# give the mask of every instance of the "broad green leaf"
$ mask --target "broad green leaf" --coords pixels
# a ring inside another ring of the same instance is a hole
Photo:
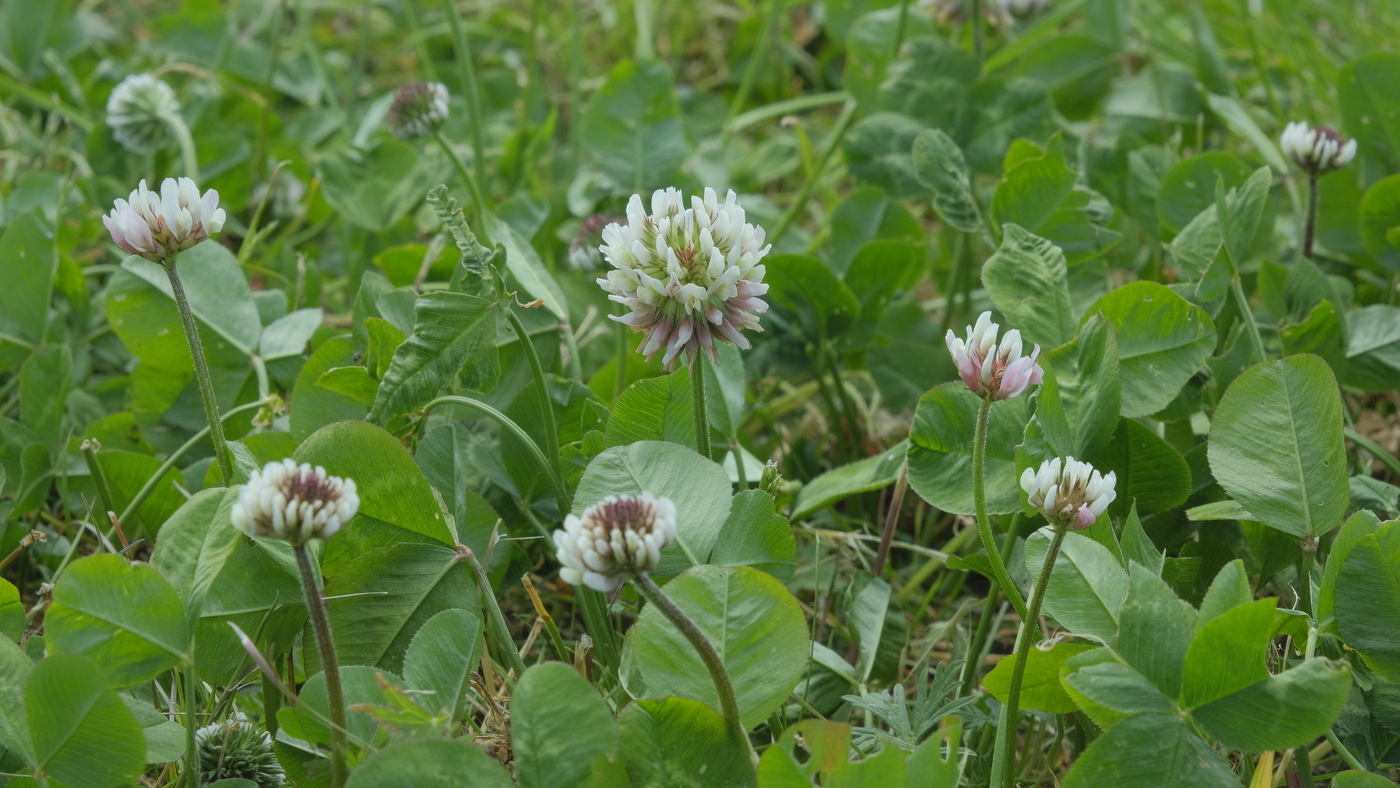
[[[681,367],[663,377],[640,380],[627,387],[614,403],[610,412],[604,437],[606,446],[622,446],[644,440],[665,441],[693,448],[695,444],[695,426],[689,369]]]
[[[572,509],[577,513],[611,495],[650,493],[658,497],[668,497],[675,503],[678,514],[676,547],[663,553],[660,574],[676,573],[692,565],[706,563],[731,510],[731,484],[720,466],[700,456],[692,450],[675,444],[652,441],[642,441],[625,446],[609,448],[594,458],[585,471],[576,491]]]
[[[830,216],[831,238],[831,253],[828,262],[832,270],[843,277],[859,251],[872,241],[883,240],[902,241],[916,247],[924,244],[925,232],[919,222],[899,200],[893,199],[882,190],[873,186],[863,186],[855,189],[840,202]]]
[[[1195,625],[1198,630],[1214,619],[1240,606],[1249,604],[1253,599],[1253,593],[1242,561],[1236,560],[1228,563],[1216,573],[1199,606],[1199,614]]]
[[[95,660],[118,687],[145,682],[188,658],[189,639],[181,599],[173,586],[157,571],[147,564],[134,564],[119,555],[97,555],[78,560],[68,567],[53,591],[53,603],[46,614],[46,648],[52,653],[77,653]]]
[[[1109,728],[1121,721],[1128,715],[1144,712],[1170,711],[1174,705],[1148,679],[1118,660],[1109,648],[1097,648],[1070,658],[1061,670],[1061,684],[1071,698],[1101,727]]]
[[[338,215],[354,225],[372,231],[384,231],[395,225],[420,201],[427,190],[442,179],[442,173],[423,160],[412,145],[402,142],[385,140],[368,150],[348,146],[324,156],[317,161],[317,172],[326,201]]]
[[[102,669],[86,658],[71,653],[51,656],[35,665],[24,691],[35,765],[49,777],[65,785],[89,788],[116,788],[134,783],[145,768],[145,742],[141,727],[121,699],[108,685]]]
[[[599,756],[613,751],[616,745],[617,731],[607,705],[592,685],[570,666],[555,661],[531,667],[518,681],[510,702],[511,736],[516,781],[520,788],[581,788],[588,786],[592,761]]]
[[[292,392],[289,421],[291,436],[300,442],[322,427],[342,420],[363,420],[371,406],[336,390],[318,385],[321,377],[334,369],[356,366],[356,347],[349,334],[324,341],[303,366],[295,382]]]
[[[1125,519],[1120,539],[1120,545],[1125,561],[1134,561],[1149,569],[1155,574],[1160,576],[1164,565],[1164,556],[1146,533],[1143,528],[1134,502]]]
[[[879,85],[876,100],[879,110],[897,112],[916,119],[925,127],[952,131],[955,127],[963,97],[978,78],[980,69],[972,55],[955,41],[935,35],[926,18],[911,9],[904,22],[904,42],[897,57],[890,62]],[[901,25],[898,7],[885,12],[869,14],[860,21],[882,16],[888,36],[881,55],[893,51],[893,38]],[[847,84],[853,95],[863,99],[856,86]],[[851,51],[856,49],[856,38],[852,36]],[[862,23],[862,32],[869,29]]]
[[[52,452],[57,453],[62,437],[61,429],[65,406],[73,371],[73,358],[68,345],[48,345],[40,348],[24,362],[19,375],[20,421]]]
[[[805,484],[799,491],[791,513],[791,519],[799,521],[820,510],[849,496],[880,489],[895,482],[900,468],[904,462],[908,443],[901,442],[879,454],[824,472]]]
[[[392,361],[379,387],[369,419],[380,423],[428,404],[443,388],[452,385],[461,372],[464,387],[475,390],[490,390],[501,374],[496,348],[496,311],[491,303],[475,296],[439,290],[422,296],[415,302],[415,321],[413,334],[394,352]]]
[[[1037,405],[1037,417],[1044,429],[1046,438],[1057,454],[1066,455],[1093,462],[1113,438],[1119,421],[1121,391],[1117,345],[1112,328],[1102,316],[1096,315],[1084,323],[1073,343],[1042,355],[1040,363],[1045,374]]]
[[[1051,91],[1056,106],[1063,115],[1072,120],[1086,120],[1098,107],[1119,69],[1117,49],[1083,35],[1057,33],[1036,46],[1020,58],[1015,68],[1017,75],[1041,82]],[[1096,17],[1095,11],[1087,11],[1086,17]]]
[[[445,709],[451,719],[457,719],[457,712],[470,687],[471,672],[478,667],[482,645],[482,619],[478,608],[471,609],[453,608],[437,613],[417,630],[405,653],[403,673],[407,687],[427,694],[417,696],[419,703],[429,709]]]
[[[372,408],[378,396],[380,383],[371,377],[368,370],[361,366],[346,366],[329,369],[314,381],[316,386],[349,398],[362,405],[367,409]]]
[[[1357,59],[1346,65],[1337,77],[1338,104],[1341,111],[1344,132],[1358,141],[1360,155],[1380,162],[1386,171],[1393,172],[1400,168],[1400,104],[1394,94],[1383,87],[1400,78],[1400,55],[1388,52],[1378,52]]]
[[[1336,632],[1335,613],[1336,609],[1336,584],[1342,568],[1351,550],[1362,537],[1376,532],[1382,525],[1379,519],[1372,511],[1363,509],[1356,512],[1347,520],[1333,538],[1321,579],[1316,605],[1316,617],[1327,631]]]
[[[1103,472],[1114,471],[1117,475],[1117,498],[1110,510],[1115,516],[1126,513],[1129,503],[1135,501],[1140,512],[1152,513],[1170,510],[1185,502],[1192,489],[1191,471],[1182,455],[1138,420],[1123,418],[1119,422],[1112,439],[1103,449],[1095,464]]]
[[[934,387],[920,399],[911,429],[908,459],[910,485],[924,500],[943,511],[967,515],[974,512],[971,477],[974,434],[980,400],[959,381]],[[1026,405],[1024,397],[994,403],[990,412],[986,464],[987,509],[992,515],[1013,512],[1020,507],[1020,494],[1014,451],[1023,434],[1026,418]]]
[[[1359,652],[1370,668],[1390,681],[1400,680],[1400,528],[1392,522],[1356,540],[1344,557],[1335,585],[1335,608],[1338,630],[1346,644]]]
[[[496,524],[500,517],[492,507],[471,485],[476,463],[471,451],[472,428],[458,422],[433,429],[418,444],[414,459],[432,488],[440,494],[455,523],[456,539],[480,555],[487,554]],[[502,549],[492,554],[501,556],[510,554]]]
[[[28,761],[33,761],[33,751],[24,701],[24,692],[34,665],[29,656],[24,653],[16,643],[5,638],[0,638],[0,746],[23,757]]]
[[[1121,373],[1122,416],[1131,418],[1149,415],[1164,409],[1210,356],[1216,345],[1215,327],[1205,312],[1164,286],[1153,282],[1141,281],[1118,288],[1101,298],[1087,310],[1081,323],[1101,313],[1113,327],[1118,345]]]
[[[1179,788],[1186,785],[1195,788],[1239,788],[1239,780],[1221,756],[1188,729],[1186,722],[1168,713],[1146,712],[1134,715],[1113,726],[1093,743],[1076,761],[1063,782],[1064,788],[1100,788],[1107,785],[1132,786],[1136,788]]]
[[[863,683],[888,684],[897,678],[901,657],[908,641],[908,627],[903,609],[889,584],[880,578],[873,577],[866,572],[860,571],[856,575],[848,592],[847,618],[858,647],[857,678]]]
[[[779,581],[750,567],[724,567],[707,565],[691,568],[664,587],[666,595],[693,620],[718,651],[729,674],[745,726],[753,727],[782,705],[804,674],[809,645],[804,617],[796,599]],[[672,696],[697,699],[717,710],[720,705],[710,674],[681,632],[653,606],[646,606],[625,638],[620,675],[630,695],[639,699]]]
[[[707,413],[713,430],[724,436],[736,436],[742,431],[746,404],[746,380],[742,352],[738,347],[718,342],[716,347],[721,363],[715,364],[706,360],[704,367],[707,395]]]
[[[1387,778],[1373,773],[1348,770],[1337,774],[1331,779],[1331,788],[1389,788],[1395,784]]]
[[[44,341],[59,258],[55,251],[53,232],[39,209],[31,209],[11,219],[8,227],[0,238],[0,280],[6,284],[0,291],[0,332],[38,345]],[[10,357],[10,348],[17,347],[0,340],[0,362]]]
[[[1268,194],[1272,179],[1269,167],[1265,166],[1255,171],[1243,185],[1226,193],[1222,178],[1216,181],[1216,206],[1224,247],[1237,270],[1246,262],[1267,203]]]
[[[1186,654],[1195,631],[1196,611],[1187,603],[1179,599],[1173,590],[1151,570],[1133,562],[1129,567],[1129,592],[1119,614],[1119,631],[1113,643],[1114,650],[1127,664],[1154,684],[1167,698],[1179,697]]]
[[[839,335],[853,325],[860,316],[861,306],[849,287],[817,259],[803,256],[782,254],[765,257],[766,274],[765,281],[770,287],[768,296],[773,306],[796,314],[809,336],[829,339]]]
[[[1394,381],[1400,378],[1400,308],[1376,303],[1346,315],[1346,324],[1349,338],[1346,346],[1347,364],[1347,383],[1375,392],[1389,391],[1394,388]]]
[[[488,213],[487,224],[490,237],[496,242],[504,246],[506,251],[506,264],[510,273],[524,288],[533,297],[541,300],[546,308],[563,322],[568,319],[567,305],[562,291],[529,241],[521,236],[506,222]]]
[[[948,224],[965,232],[977,232],[982,226],[978,206],[972,188],[967,164],[961,150],[953,140],[940,129],[929,129],[920,133],[913,142],[912,159],[916,178],[926,187],[932,190],[934,206],[941,218]]]
[[[900,33],[900,16],[893,0],[856,0],[832,4],[825,21],[825,27],[844,43],[846,50],[845,67],[842,75],[842,82],[861,110],[869,114],[881,108],[882,86],[886,84],[891,64],[902,52],[896,52],[895,39]],[[932,31],[931,22],[927,15],[911,8],[906,20],[905,40],[926,38]],[[976,77],[975,71],[967,78],[969,82]]]
[[[227,562],[239,539],[239,532],[232,526],[231,511],[238,497],[238,491],[227,488],[217,488],[199,492],[172,515],[162,528],[160,536],[151,557],[151,563],[174,587],[181,597],[188,622],[193,623],[201,614],[205,597]]]
[[[346,729],[351,736],[363,741],[373,741],[378,725],[367,712],[351,710],[356,705],[386,705],[386,699],[379,680],[401,687],[404,682],[397,676],[382,669],[365,666],[342,666],[340,672],[344,702],[347,708]],[[294,706],[284,706],[277,713],[278,722],[288,735],[304,741],[323,745],[330,743],[330,728],[324,720],[329,720],[329,704],[324,673],[319,672],[309,676],[298,692],[298,703]]]
[[[324,574],[331,575],[345,562],[370,549],[406,541],[455,545],[455,539],[442,517],[441,510],[426,480],[397,438],[378,427],[363,421],[344,421],[324,427],[301,443],[294,456],[295,461],[322,466],[331,475],[355,480],[360,503],[359,513],[327,543],[322,561]]]
[[[1280,172],[1288,172],[1288,162],[1273,139],[1262,130],[1242,101],[1232,96],[1225,96],[1214,93],[1206,93],[1207,104],[1214,114],[1233,132],[1253,144],[1258,154],[1271,167]]]
[[[1229,495],[1265,524],[1300,538],[1328,533],[1342,521],[1350,498],[1342,431],[1342,404],[1336,382],[1325,362],[1316,356],[1300,355],[1256,365],[1245,371],[1227,389],[1216,410],[1209,438],[1209,462],[1214,476]]]
[[[1238,155],[1222,151],[1209,151],[1176,163],[1163,175],[1157,199],[1158,216],[1163,225],[1175,232],[1184,229],[1205,210],[1215,205],[1217,180],[1222,179],[1227,190],[1241,187],[1250,176],[1251,169]]]
[[[1400,225],[1400,173],[1380,180],[1367,190],[1360,203],[1360,233],[1367,252],[1379,262],[1393,271],[1400,270],[1400,250],[1393,242],[1392,229]]]
[[[772,495],[760,490],[748,489],[734,496],[729,516],[726,520],[708,563],[729,566],[751,566],[785,581],[792,578],[796,556],[796,545],[788,519],[777,513]]]
[[[1346,705],[1352,682],[1350,671],[1343,665],[1324,659],[1310,659],[1301,664],[1192,711],[1192,719],[1213,739],[1229,748],[1252,752],[1287,749],[1308,744],[1326,733]]]
[[[17,643],[23,634],[26,623],[26,610],[20,599],[18,589],[8,581],[0,577],[0,636]]]
[[[184,726],[169,719],[166,715],[149,704],[124,694],[121,698],[134,717],[141,728],[145,744],[145,756],[148,764],[160,764],[179,760],[185,755],[185,742],[186,730]]]
[[[957,130],[953,137],[962,149],[972,170],[979,173],[1000,174],[1004,155],[1015,139],[1024,138],[1038,144],[1049,138],[1054,131],[1052,117],[1053,105],[1047,90],[1041,83],[1024,78],[1017,78],[1005,83],[997,79],[982,79],[967,91],[957,122]]]
[[[639,699],[628,706],[618,717],[618,766],[633,788],[672,788],[677,785],[692,788],[753,788],[756,780],[747,742],[715,712],[704,704],[684,697],[668,697],[663,699]]]
[[[1322,357],[1340,380],[1347,378],[1346,344],[1346,328],[1331,301],[1322,301],[1300,322],[1282,327],[1279,337],[1284,354],[1288,356],[1309,353]]]
[[[870,242],[860,249],[844,274],[844,281],[860,305],[859,319],[856,325],[843,336],[840,346],[842,350],[851,351],[869,346],[879,330],[881,318],[897,293],[916,282],[922,273],[923,266],[913,246],[902,241],[885,240]]]
[[[1063,689],[1059,677],[1061,668],[1070,657],[1095,647],[1084,644],[1062,642],[1053,645],[1049,648],[1037,647],[1029,649],[1019,703],[1023,709],[1037,710],[1053,714],[1068,714],[1078,710],[1079,706]],[[1005,703],[1009,695],[1011,680],[1015,658],[1004,658],[983,679],[983,686],[997,699]]]
[[[265,327],[259,340],[258,351],[259,355],[268,360],[301,355],[323,319],[323,311],[317,307],[299,310],[283,316]]]
[[[294,557],[287,543],[266,539],[255,540],[239,535],[221,570],[210,585],[200,607],[200,617],[195,634],[195,667],[201,679],[216,685],[226,685],[237,678],[235,671],[246,665],[247,655],[228,623],[233,623],[250,635],[265,653],[280,654],[289,651],[297,637],[303,634],[306,612]],[[227,523],[226,511],[220,517]]]
[[[1256,602],[1240,605],[1210,620],[1199,628],[1186,654],[1181,700],[1183,707],[1195,708],[1227,696],[1269,677],[1265,662],[1265,654],[1273,632],[1276,598],[1266,598]]]
[[[1006,173],[991,202],[991,211],[996,223],[1004,228],[1013,224],[1028,232],[1044,238],[1061,250],[1070,265],[1076,265],[1100,254],[1118,241],[1118,233],[1097,227],[1111,215],[1111,207],[1100,197],[1078,183],[1078,177],[1065,163],[1062,136],[1055,134],[1044,148],[1025,140],[1014,141],[1005,156]]]
[[[346,783],[346,788],[394,788],[411,785],[415,788],[512,788],[511,778],[497,760],[489,755],[476,743],[466,739],[406,741],[377,751],[356,768]]]
[[[1119,561],[1106,547],[1079,533],[1072,532],[1065,535],[1050,578],[1043,606],[1044,610],[1072,633],[1092,636],[1106,640],[1114,636],[1118,629],[1118,615],[1129,592],[1129,575]],[[1033,579],[1040,576],[1049,546],[1050,530],[1048,526],[1034,533],[1025,543],[1025,568]]]
[[[634,62],[623,61],[612,68],[605,83],[592,97],[582,115],[580,137],[583,148],[598,169],[616,184],[619,190],[640,192],[669,185],[669,179],[690,153],[682,125],[671,71],[665,64],[653,61]]]
[[[375,380],[381,380],[391,367],[395,352],[407,339],[407,335],[390,322],[381,318],[367,317],[364,322],[367,344],[365,359],[365,367]]]
[[[1006,224],[1002,245],[983,266],[983,282],[997,310],[1005,316],[1008,330],[1019,329],[1026,344],[1038,344],[1047,349],[1065,344],[1075,337],[1076,323],[1070,302],[1064,254],[1052,243],[1014,224]]]
[[[850,175],[858,184],[878,186],[893,198],[908,198],[926,195],[929,191],[917,176],[911,153],[914,141],[924,128],[920,123],[905,115],[888,112],[878,112],[862,118],[848,132],[842,143]]]

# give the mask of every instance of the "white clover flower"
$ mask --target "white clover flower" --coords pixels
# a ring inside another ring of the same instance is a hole
[[[968,327],[966,340],[958,338],[951,329],[946,333],[945,342],[955,362],[960,378],[978,396],[996,401],[1013,398],[1024,392],[1028,386],[1040,384],[1043,378],[1043,370],[1036,361],[1041,348],[1035,344],[1030,355],[1022,358],[1022,344],[1019,331],[1014,329],[1005,333],[998,347],[997,340],[999,325],[991,322],[990,311],[980,314],[975,326]]]
[[[359,505],[355,480],[329,476],[323,467],[306,464],[297,465],[291,458],[269,463],[260,472],[256,471],[242,488],[232,511],[233,526],[250,536],[278,538],[296,544],[303,544],[314,538],[328,539],[357,513]]]
[[[144,73],[129,76],[116,86],[110,95],[107,105],[107,122],[117,142],[129,151],[136,153],[147,153],[161,148],[168,141],[169,125],[168,118],[178,116],[180,105],[173,90],[165,83],[151,74]]]
[[[598,269],[603,261],[602,251],[597,243],[604,227],[617,222],[623,218],[610,214],[593,214],[583,221],[568,247],[568,260],[571,267],[581,271],[593,271]]]
[[[1104,477],[1089,464],[1067,457],[1048,460],[1042,463],[1038,471],[1027,467],[1020,479],[1020,486],[1027,495],[1030,504],[1042,513],[1050,523],[1058,527],[1086,528],[1094,523],[1116,497],[1116,473],[1110,472]]]
[[[225,220],[225,211],[218,207],[219,194],[212,189],[202,194],[193,180],[181,177],[178,181],[169,177],[163,181],[159,194],[148,189],[144,178],[126,200],[117,199],[111,215],[104,215],[103,220],[115,243],[124,250],[156,263],[165,264],[173,260],[174,256],[204,241],[221,230]]]
[[[561,568],[559,577],[571,585],[582,584],[604,593],[617,589],[630,575],[651,571],[659,564],[661,552],[674,541],[676,534],[676,507],[670,499],[653,497],[648,491],[638,495],[609,496],[584,511],[581,516],[568,515],[561,530],[556,530],[553,535]]]
[[[630,314],[611,318],[647,335],[639,351],[649,358],[664,349],[663,363],[670,365],[679,357],[691,361],[702,351],[718,364],[715,339],[746,349],[751,346],[741,330],[761,331],[758,318],[769,306],[760,298],[769,288],[762,281],[766,269],[759,263],[772,247],[764,245],[764,229],[745,222],[745,214],[732,190],[721,205],[713,189],[705,188],[704,197],[692,196],[690,209],[685,207],[682,192],[671,188],[653,193],[650,216],[645,212],[640,195],[634,195],[628,203],[626,224],[611,223],[603,230],[601,252],[614,269],[598,281],[614,301],[630,308]]]
[[[1347,140],[1333,129],[1321,126],[1313,128],[1306,121],[1289,123],[1280,137],[1280,145],[1284,154],[1299,167],[1313,175],[1322,175],[1345,166],[1354,159],[1357,149],[1356,139]]]
[[[386,124],[393,135],[400,140],[414,139],[430,135],[443,125],[449,114],[449,94],[445,84],[434,82],[419,82],[403,86],[395,92],[391,106],[386,118]]]

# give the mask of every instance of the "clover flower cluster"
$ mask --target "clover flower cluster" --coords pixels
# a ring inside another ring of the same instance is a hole
[[[167,118],[177,116],[180,111],[180,105],[173,90],[166,83],[149,73],[129,75],[112,90],[107,105],[107,123],[112,130],[114,139],[124,148],[135,153],[147,153],[161,148],[168,140],[169,127]]]
[[[396,91],[385,121],[392,134],[399,140],[414,139],[430,135],[442,126],[449,114],[449,94],[445,85],[435,82],[419,82],[403,86]]]
[[[359,501],[354,480],[328,476],[324,468],[303,463],[299,465],[289,458],[269,463],[260,471],[255,471],[241,490],[232,511],[233,526],[250,536],[278,538],[295,544],[303,544],[314,538],[328,539],[357,513]]]
[[[653,570],[659,565],[661,551],[671,545],[676,536],[676,509],[673,501],[644,492],[639,495],[609,496],[585,510],[581,516],[568,515],[561,530],[556,530],[553,535],[561,567],[560,578],[572,585],[582,584],[604,593],[616,590],[629,576]]]
[[[597,242],[601,237],[602,230],[609,225],[619,222],[622,218],[611,214],[602,213],[592,215],[583,221],[568,247],[568,262],[575,270],[586,271],[598,270],[603,261],[602,251]]]
[[[277,788],[285,783],[285,772],[274,754],[271,735],[252,724],[242,713],[235,713],[230,720],[201,727],[196,731],[195,740],[198,756],[200,783],[207,786],[221,780],[249,780],[261,788]]]
[[[202,194],[193,180],[183,177],[178,179],[168,178],[162,181],[160,193],[149,190],[143,178],[127,200],[116,199],[111,215],[103,215],[103,221],[114,242],[125,251],[156,263],[167,264],[178,254],[204,241],[222,229],[226,216],[225,211],[218,207],[219,197],[217,191],[210,189]]]
[[[991,322],[991,312],[981,313],[975,325],[967,328],[966,339],[959,339],[950,328],[946,335],[945,342],[954,360],[960,377],[967,387],[979,396],[995,401],[1013,398],[1021,394],[1031,385],[1039,385],[1043,378],[1043,370],[1036,361],[1040,351],[1039,344],[1034,345],[1030,356],[1022,356],[1023,349],[1019,331],[1014,329],[1007,331],[998,346],[997,337],[999,325]]]
[[[649,358],[664,350],[663,362],[669,366],[679,357],[691,361],[702,351],[718,364],[716,340],[747,349],[751,345],[742,330],[761,331],[759,316],[769,307],[760,297],[769,289],[762,281],[766,269],[759,263],[770,250],[763,229],[745,221],[745,213],[732,190],[721,204],[714,190],[706,187],[703,198],[693,195],[688,209],[681,191],[671,188],[654,192],[648,215],[638,194],[628,202],[626,224],[612,223],[603,229],[601,252],[614,269],[598,281],[612,300],[629,308],[629,314],[611,317],[645,336],[640,351]]]
[[[1030,505],[1042,513],[1050,523],[1058,527],[1086,528],[1094,523],[1116,497],[1116,475],[1113,471],[1103,476],[1089,464],[1068,457],[1048,460],[1042,463],[1038,471],[1027,467],[1020,479],[1021,488],[1027,494]]]
[[[1289,123],[1281,136],[1280,143],[1283,153],[1300,168],[1315,176],[1319,176],[1346,166],[1354,159],[1357,151],[1356,139],[1347,140],[1334,130],[1324,126],[1312,127],[1304,121]]]

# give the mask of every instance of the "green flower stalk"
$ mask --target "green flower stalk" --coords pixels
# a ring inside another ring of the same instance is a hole
[[[180,147],[183,167],[191,177],[199,175],[194,143],[188,127],[180,113],[181,106],[172,89],[164,82],[150,73],[130,75],[115,87],[110,95],[107,106],[107,121],[115,139],[121,146],[134,153],[152,153],[166,146],[173,135]]]
[[[217,402],[197,326],[176,266],[177,255],[203,242],[222,229],[226,217],[224,209],[218,207],[219,194],[212,189],[202,193],[191,178],[166,178],[159,193],[150,190],[143,179],[127,200],[117,199],[111,214],[104,216],[103,221],[114,242],[125,251],[161,265],[169,277],[172,294],[181,318],[202,398],[216,457],[225,486],[233,481],[232,459],[227,447]]]
[[[306,604],[325,676],[331,723],[331,788],[342,788],[346,778],[346,713],[338,663],[328,615],[319,584],[319,574],[311,564],[306,545],[313,539],[328,539],[357,514],[359,503],[354,480],[328,476],[323,467],[295,463],[288,459],[266,465],[262,471],[255,472],[241,490],[231,514],[234,527],[252,537],[281,539],[290,543],[296,556]]]
[[[1309,176],[1309,196],[1305,221],[1302,251],[1303,257],[1312,259],[1316,220],[1319,206],[1318,182],[1321,176],[1346,166],[1355,158],[1358,145],[1355,139],[1347,140],[1334,130],[1324,126],[1312,127],[1306,122],[1294,122],[1288,124],[1280,138],[1280,146],[1284,154]]]

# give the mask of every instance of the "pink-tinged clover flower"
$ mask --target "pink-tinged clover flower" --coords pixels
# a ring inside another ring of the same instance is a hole
[[[1356,139],[1347,140],[1334,130],[1324,126],[1312,127],[1306,122],[1293,122],[1288,124],[1280,138],[1280,146],[1284,154],[1300,168],[1315,176],[1319,176],[1346,166],[1353,160],[1357,151]]]
[[[1006,332],[998,346],[997,339],[999,325],[991,322],[991,312],[982,312],[974,326],[968,327],[966,339],[958,338],[951,329],[946,333],[945,342],[954,360],[960,377],[967,387],[980,397],[995,401],[1013,398],[1021,394],[1031,385],[1039,385],[1043,378],[1043,370],[1036,361],[1041,348],[1035,344],[1030,356],[1022,356],[1023,349],[1019,331],[1014,329]]]
[[[285,460],[269,463],[260,471],[255,471],[242,487],[231,513],[232,524],[249,536],[281,539],[297,546],[315,538],[328,539],[357,514],[360,502],[354,480],[331,476],[322,467]]]
[[[715,340],[747,349],[751,346],[742,330],[761,331],[759,317],[769,305],[760,298],[769,289],[762,281],[766,269],[759,263],[772,247],[764,244],[765,230],[745,221],[745,214],[732,190],[721,204],[714,190],[706,187],[703,198],[693,195],[688,209],[681,191],[671,188],[653,193],[650,214],[645,213],[640,195],[634,195],[628,203],[626,224],[614,223],[603,229],[601,251],[613,270],[598,281],[612,300],[629,308],[629,314],[611,317],[645,336],[640,351],[649,358],[664,351],[663,362],[669,366],[679,358],[692,361],[702,351],[718,364]]]
[[[1102,475],[1089,464],[1067,457],[1062,460],[1057,458],[1043,462],[1038,471],[1027,467],[1020,479],[1020,485],[1028,497],[1030,505],[1040,511],[1053,526],[1083,529],[1091,526],[1116,498],[1116,476],[1114,472]]]
[[[561,564],[560,578],[571,585],[583,585],[604,593],[615,591],[629,576],[654,570],[660,562],[660,553],[674,541],[676,536],[676,507],[670,499],[644,492],[639,495],[608,496],[584,511],[581,516],[569,514],[561,528],[553,533],[558,559]]]
[[[445,85],[435,82],[419,82],[403,86],[396,91],[385,121],[392,134],[399,140],[406,140],[429,136],[442,126],[449,114],[449,93]]]
[[[225,211],[218,207],[219,194],[212,189],[202,194],[193,180],[183,177],[178,180],[171,178],[164,179],[159,193],[148,190],[144,178],[126,200],[117,199],[111,214],[103,216],[103,221],[114,242],[125,251],[162,265],[170,263],[176,255],[204,241],[221,230],[225,220]]]

